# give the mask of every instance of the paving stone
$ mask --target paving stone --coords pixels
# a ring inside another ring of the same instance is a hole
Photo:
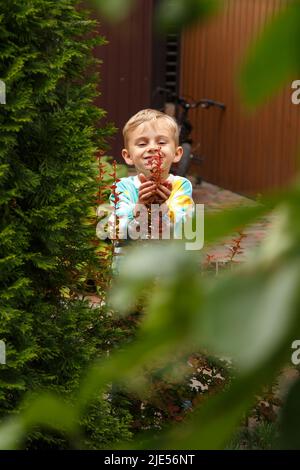
[[[246,197],[224,189],[210,183],[204,181],[199,185],[195,185],[193,191],[193,196],[195,203],[201,203],[205,205],[205,213],[215,213],[231,207],[251,206],[257,203]],[[235,253],[233,260],[236,264],[244,262],[251,256],[251,252],[258,246],[265,237],[268,229],[274,219],[273,214],[267,217],[263,217],[258,221],[245,228],[242,232],[245,236],[239,244],[241,253]],[[234,234],[230,237],[228,237],[221,242],[213,246],[204,247],[204,257],[207,263],[207,257],[211,257],[210,263],[227,263],[230,261],[232,250],[229,248],[238,245],[235,241],[239,238],[239,234]]]

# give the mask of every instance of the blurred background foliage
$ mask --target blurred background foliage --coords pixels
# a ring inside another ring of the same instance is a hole
[[[65,434],[72,446],[81,448],[84,444],[78,424],[95,398],[107,393],[111,399],[113,387],[129,387],[143,396],[147,382],[143,372],[149,365],[168,366],[177,355],[198,352],[218,358],[227,357],[234,363],[234,377],[222,391],[207,398],[188,415],[184,421],[156,433],[137,435],[133,441],[125,443],[129,435],[125,435],[123,446],[128,448],[183,449],[220,449],[229,446],[245,414],[254,404],[257,396],[267,384],[271,384],[283,366],[291,363],[291,343],[300,337],[300,226],[299,211],[300,191],[299,178],[290,187],[264,198],[255,207],[234,209],[205,217],[205,242],[209,243],[240,229],[265,213],[273,212],[274,220],[267,238],[249,261],[233,272],[225,272],[216,278],[200,273],[201,254],[185,251],[183,242],[138,246],[128,253],[110,294],[110,309],[125,317],[138,309],[142,311],[136,334],[116,352],[92,365],[81,381],[71,403],[65,403],[62,396],[43,394],[23,404],[21,414],[2,423],[0,430],[0,447],[4,449],[21,447],[27,435],[37,426],[45,426]],[[270,22],[245,58],[240,77],[241,97],[249,105],[255,107],[276,92],[289,79],[295,79],[300,67],[298,48],[300,31],[300,9],[299,0],[287,2],[287,8]],[[299,386],[298,380],[291,388],[281,411],[278,432],[272,440],[274,448],[300,448],[300,435],[298,421],[300,413]],[[200,1],[178,2],[165,0],[161,5],[161,24],[167,23],[166,16],[172,19],[172,26],[181,27],[179,16],[186,26],[191,19],[191,4],[195,5],[193,16],[202,19],[213,11],[216,2]],[[109,5],[111,18],[117,18],[120,11],[124,15],[133,2],[115,1]],[[92,0],[104,15],[104,5],[109,2]],[[103,440],[99,446],[108,444]]]
[[[204,20],[208,16],[212,14],[217,10],[222,7],[222,0],[187,0],[183,2],[180,0],[162,0],[156,4],[155,21],[156,27],[162,30],[169,32],[179,31],[182,28],[198,21]],[[106,0],[89,0],[90,5],[94,7],[99,13],[109,21],[117,23],[123,19],[129,14],[130,10],[138,0],[112,0],[109,2]]]

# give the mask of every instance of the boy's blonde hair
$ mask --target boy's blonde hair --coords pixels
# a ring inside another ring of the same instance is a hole
[[[131,132],[142,123],[154,120],[162,119],[169,124],[170,128],[174,131],[174,137],[176,146],[180,145],[179,144],[179,128],[177,123],[175,119],[168,115],[164,113],[157,110],[151,109],[143,109],[134,115],[128,120],[123,129],[123,134],[125,147],[127,147],[128,139],[128,134]]]

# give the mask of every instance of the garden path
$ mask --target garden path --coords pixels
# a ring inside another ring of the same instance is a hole
[[[261,218],[261,219],[243,230],[242,234],[234,234],[224,240],[220,243],[210,247],[204,246],[205,253],[209,264],[216,264],[216,269],[221,266],[227,264],[230,259],[235,263],[239,263],[246,260],[251,254],[252,249],[258,246],[265,237],[273,216],[271,216]],[[193,196],[195,203],[201,203],[205,205],[205,213],[218,212],[230,207],[241,206],[247,206],[255,204],[253,200],[241,195],[219,187],[210,183],[204,181],[199,185],[193,185]]]

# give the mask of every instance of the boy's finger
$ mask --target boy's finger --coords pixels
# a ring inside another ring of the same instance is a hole
[[[150,185],[152,186],[148,186],[143,188],[139,190],[139,196],[140,196],[146,193],[152,191],[150,192],[155,192],[156,186],[154,185]]]
[[[159,187],[158,187],[160,190],[161,191],[168,197],[171,195],[171,191],[166,187],[163,185],[159,185]]]
[[[166,181],[162,182],[162,185],[169,188],[170,189],[172,189],[172,183],[170,181],[164,180]]]
[[[143,183],[147,181],[148,181],[144,174],[142,173],[141,172],[138,176],[139,180]]]
[[[164,193],[158,188],[157,189],[157,194],[164,200],[168,199],[168,196]]]
[[[153,185],[154,189],[156,187],[155,183],[154,183],[151,181],[147,181],[143,183],[142,183],[139,189],[140,190],[144,190],[146,188],[152,187]]]
[[[148,181],[152,181],[143,174],[145,173],[139,173],[138,177],[141,183],[146,183]]]
[[[151,197],[151,195],[152,197],[154,193],[155,192],[151,191],[149,192],[148,192],[144,194],[139,196],[139,199],[144,201]]]

